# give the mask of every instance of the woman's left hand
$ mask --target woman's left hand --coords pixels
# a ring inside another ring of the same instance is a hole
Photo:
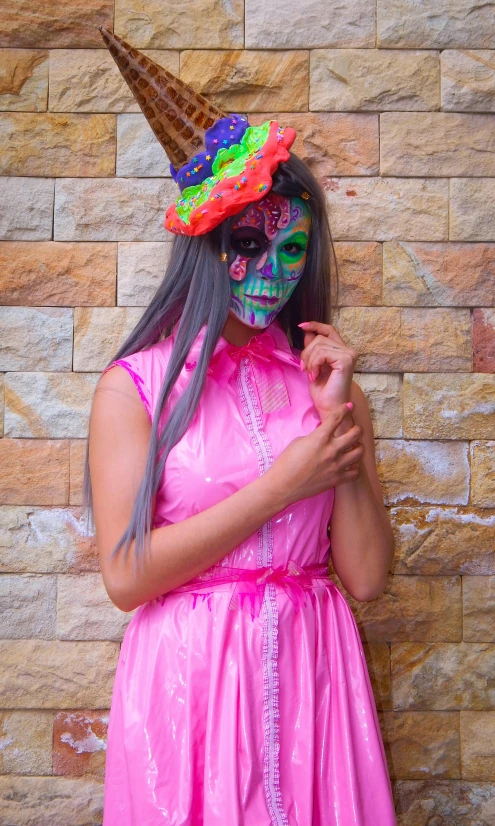
[[[299,325],[304,331],[304,348],[300,356],[309,376],[309,390],[314,404],[322,419],[341,404],[350,401],[351,387],[354,370],[358,355],[356,350],[347,346],[333,326],[321,322],[311,321]]]

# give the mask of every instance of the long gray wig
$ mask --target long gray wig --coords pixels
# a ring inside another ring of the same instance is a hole
[[[134,540],[134,562],[143,561],[145,548],[149,548],[152,514],[152,499],[158,488],[168,454],[188,428],[201,396],[210,360],[228,317],[230,305],[229,263],[220,261],[220,251],[229,251],[231,227],[238,215],[225,220],[208,233],[198,236],[175,236],[169,261],[163,280],[137,325],[108,364],[149,347],[170,334],[179,321],[176,338],[156,405],[145,471],[137,493],[128,526],[112,551],[115,556],[123,546],[124,560]],[[304,332],[297,326],[300,321],[312,320],[331,323],[332,310],[330,293],[332,272],[331,258],[335,267],[336,284],[338,289],[338,271],[323,191],[306,164],[292,152],[288,161],[280,163],[274,174],[271,191],[287,197],[300,197],[305,189],[311,196],[306,202],[311,212],[311,224],[306,262],[302,278],[277,317],[293,347],[303,350]],[[206,331],[197,366],[187,386],[159,433],[158,426],[162,412],[194,341],[205,323]],[[83,503],[93,533],[95,526],[89,460],[89,437],[88,433],[83,484]]]

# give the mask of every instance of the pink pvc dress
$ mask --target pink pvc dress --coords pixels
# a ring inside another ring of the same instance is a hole
[[[334,488],[284,509],[204,574],[137,609],[127,629],[117,668],[109,725],[105,785],[104,826],[396,826],[390,781],[372,690],[358,630],[350,607],[327,573],[330,550],[327,529],[334,503]],[[201,400],[190,428],[168,456],[156,501],[154,528],[183,520],[219,502],[264,473],[290,441],[313,430],[321,421],[309,395],[307,374],[299,370],[299,351],[291,347],[277,319],[242,349],[218,339]],[[116,362],[129,372],[152,419],[177,328],[170,337]],[[194,342],[169,404],[173,404],[192,376],[206,327]]]

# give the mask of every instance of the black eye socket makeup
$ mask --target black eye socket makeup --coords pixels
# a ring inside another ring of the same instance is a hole
[[[269,243],[265,234],[259,230],[253,227],[240,227],[232,231],[230,241],[231,249],[238,255],[248,258],[255,258],[262,254],[268,247]]]

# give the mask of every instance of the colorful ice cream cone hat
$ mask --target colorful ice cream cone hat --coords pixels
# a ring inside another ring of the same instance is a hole
[[[282,128],[276,120],[269,120],[258,126],[251,126],[243,115],[225,113],[157,63],[101,25],[99,30],[118,67],[170,161],[170,171],[182,194],[166,211],[164,227],[173,233],[192,236],[206,233],[226,218],[239,212],[248,204],[264,197],[272,187],[272,175],[280,163],[289,159],[289,150],[297,134],[291,127]]]

